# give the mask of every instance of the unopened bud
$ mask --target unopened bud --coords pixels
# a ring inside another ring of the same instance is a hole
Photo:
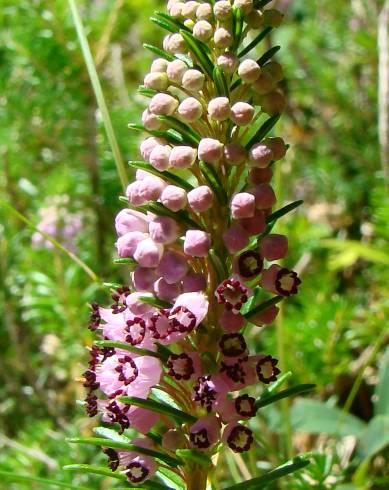
[[[286,101],[284,95],[280,91],[276,90],[264,96],[262,100],[262,110],[266,113],[271,116],[282,113],[286,105]]]
[[[170,165],[175,168],[188,168],[193,165],[196,159],[197,153],[196,149],[189,146],[174,146],[170,154],[169,161]]]
[[[230,18],[232,13],[232,9],[231,5],[229,1],[220,0],[215,3],[213,9],[215,17],[219,20],[226,20]]]
[[[263,11],[263,25],[268,26],[275,28],[279,27],[282,23],[284,15],[283,13],[276,9],[270,9]]]
[[[231,74],[234,73],[238,65],[239,61],[239,60],[234,54],[227,52],[218,57],[217,60],[217,64],[221,69],[223,72]]]
[[[219,48],[226,48],[232,45],[233,41],[233,37],[231,33],[225,28],[224,27],[220,27],[215,31],[214,38],[214,42],[216,47]]]
[[[245,14],[249,13],[253,8],[253,0],[234,0],[234,6],[236,6],[238,8]]]
[[[190,0],[184,4],[181,11],[181,15],[185,18],[195,20],[196,18],[196,12],[200,4],[198,2]]]
[[[245,126],[251,123],[254,114],[254,108],[250,104],[243,102],[237,102],[232,106],[231,111],[231,118],[234,123],[239,126]]]
[[[204,74],[202,73],[198,70],[192,69],[188,69],[185,73],[182,80],[182,85],[186,90],[196,92],[201,90],[203,86],[205,79]]]
[[[208,113],[212,119],[219,121],[223,121],[229,118],[231,110],[229,100],[227,97],[218,97],[211,100],[208,105]]]
[[[212,19],[213,14],[211,5],[207,3],[203,3],[205,4],[200,4],[196,11],[196,16],[198,20],[208,20]]]
[[[198,153],[199,159],[204,161],[208,163],[214,163],[218,162],[221,158],[223,153],[223,145],[220,141],[210,138],[204,138],[199,142]]]
[[[201,117],[202,113],[202,106],[200,102],[196,98],[192,97],[188,97],[182,101],[177,110],[178,113],[184,121],[189,122],[193,122],[197,120]]]
[[[172,115],[178,107],[178,100],[168,94],[162,93],[157,93],[151,100],[149,105],[149,109],[153,114],[158,115]]]
[[[186,52],[187,50],[186,44],[181,34],[175,33],[170,35],[166,41],[166,47],[164,46],[165,50],[170,53],[173,54],[182,54]]]
[[[255,143],[251,148],[249,152],[249,156],[251,164],[256,167],[263,168],[267,167],[273,159],[273,153],[270,147],[262,143]]]
[[[238,74],[243,82],[251,84],[255,82],[258,78],[260,74],[260,68],[258,64],[254,60],[250,59],[246,59],[240,63],[238,70]]]
[[[172,61],[168,63],[166,71],[168,79],[173,82],[177,84],[181,84],[183,76],[188,69],[188,66],[181,60],[177,59]]]
[[[151,65],[150,72],[159,72],[161,73],[166,72],[167,64],[168,66],[168,61],[162,58],[158,58],[154,60]]]
[[[159,91],[163,91],[167,89],[168,87],[168,79],[166,74],[165,73],[157,72],[151,72],[146,75],[144,79],[144,86],[151,89]]]
[[[213,33],[213,28],[211,24],[205,20],[199,20],[193,27],[193,35],[198,39],[204,42],[206,42],[212,37]]]
[[[224,146],[224,157],[227,163],[231,165],[238,165],[246,161],[247,157],[247,152],[244,147],[236,143],[229,143]]]

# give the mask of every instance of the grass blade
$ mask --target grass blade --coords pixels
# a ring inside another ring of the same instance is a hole
[[[260,65],[258,66],[263,66],[266,62],[272,58],[274,54],[278,52],[280,50],[280,46],[275,46],[271,48],[260,57],[257,61],[257,63]]]
[[[26,475],[19,475],[9,472],[0,470],[0,476],[1,478],[11,482],[15,482],[28,485],[32,483],[40,483],[45,486],[40,488],[48,488],[54,486],[71,490],[93,490],[90,488],[71,484],[54,480]]]

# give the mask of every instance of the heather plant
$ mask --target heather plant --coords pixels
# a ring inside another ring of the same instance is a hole
[[[115,218],[117,262],[127,267],[129,284],[111,285],[113,305],[106,307],[93,303],[90,327],[99,337],[91,349],[89,365],[82,382],[87,390],[85,404],[88,416],[98,416],[108,426],[95,430],[100,438],[72,439],[76,443],[99,445],[107,456],[109,469],[82,466],[84,470],[109,475],[144,488],[161,488],[155,477],[177,488],[204,489],[211,485],[222,448],[238,454],[250,451],[256,443],[249,421],[262,407],[282,398],[311,389],[313,385],[300,385],[281,391],[277,390],[289,375],[280,376],[277,359],[270,352],[254,352],[244,336],[254,328],[257,335],[265,335],[264,327],[276,320],[281,300],[297,293],[301,282],[297,273],[279,263],[288,253],[288,237],[271,232],[277,220],[300,205],[300,200],[277,209],[275,192],[272,186],[273,168],[286,154],[288,146],[280,136],[269,136],[286,104],[280,85],[284,75],[281,65],[271,59],[280,47],[266,49],[259,59],[250,58],[250,52],[281,24],[283,16],[280,11],[266,7],[267,1],[236,0],[233,4],[223,0],[215,3],[183,2],[169,0],[166,13],[158,12],[150,20],[170,33],[163,39],[163,49],[150,45],[145,46],[157,56],[138,91],[151,100],[142,115],[142,124],[129,124],[130,128],[148,134],[140,145],[140,160],[129,161],[135,172],[135,181],[129,184],[122,200],[126,207]],[[299,458],[263,475],[229,488],[262,488],[269,482],[304,467],[309,461]],[[253,386],[263,386],[259,399],[253,396]],[[78,464],[68,469],[82,469]]]

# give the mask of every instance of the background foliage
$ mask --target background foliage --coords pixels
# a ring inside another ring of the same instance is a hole
[[[389,399],[387,393],[389,376],[388,331],[385,317],[388,313],[389,209],[377,124],[379,103],[377,93],[378,70],[377,27],[383,0],[326,0],[315,2],[282,0],[277,3],[287,11],[286,22],[272,42],[283,45],[279,57],[286,70],[285,90],[289,93],[289,106],[278,131],[292,146],[285,161],[278,167],[277,191],[282,201],[305,199],[304,206],[280,224],[291,239],[290,265],[300,270],[304,281],[298,298],[288,302],[275,326],[253,334],[252,340],[279,357],[285,371],[292,370],[295,382],[317,383],[316,395],[261,412],[255,429],[267,445],[260,446],[246,459],[235,459],[227,452],[221,462],[221,483],[235,482],[282,462],[293,453],[311,451],[313,460],[308,470],[281,488],[384,489],[389,425]],[[83,226],[76,239],[77,254],[103,281],[126,281],[125,273],[112,263],[114,248],[113,218],[119,207],[120,186],[66,0],[0,0],[0,197],[36,225],[40,210],[59,196],[67,196],[67,210],[83,213]],[[0,208],[0,281],[3,285],[0,301],[0,470],[42,477],[102,490],[114,485],[109,479],[64,473],[60,467],[71,462],[96,462],[100,457],[95,449],[67,445],[65,437],[91,433],[92,425],[75,402],[82,397],[82,389],[75,381],[82,371],[90,338],[87,323],[89,301],[107,298],[107,291],[93,282],[77,264],[59,250],[31,247],[32,231],[7,205]],[[150,0],[78,1],[124,160],[137,156],[137,136],[127,130],[128,121],[138,121],[144,103],[135,90],[147,70],[151,59],[141,42],[160,43],[163,34],[147,21],[158,2]],[[25,484],[1,481],[0,488],[22,488]],[[28,481],[27,488],[55,488]]]

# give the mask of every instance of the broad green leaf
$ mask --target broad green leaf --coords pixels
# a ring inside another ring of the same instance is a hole
[[[122,396],[117,399],[123,403],[148,409],[154,412],[163,414],[173,418],[178,421],[182,423],[188,423],[192,424],[196,422],[197,418],[185,412],[171,407],[163,403],[148,399],[146,400],[141,398],[135,397]]]
[[[265,392],[255,403],[256,408],[258,409],[268,405],[285,398],[305,393],[314,389],[315,389],[316,385],[312,384],[300,384],[295,386],[294,386],[273,394],[269,391]]]
[[[389,415],[380,415],[373,417],[368,424],[367,427],[360,440],[361,450],[363,458],[371,458],[384,449],[389,445]]]
[[[43,488],[47,489],[51,487],[58,487],[67,489],[72,490],[91,490],[91,488],[75,485],[68,483],[49,479],[32,476],[26,475],[20,475],[5,471],[0,470],[0,477],[4,480],[11,482],[15,482],[28,485],[32,483],[41,483]]]
[[[72,465],[67,465],[63,467],[64,470],[69,471],[74,471],[82,473],[89,473],[96,474],[121,480],[126,481],[127,479],[125,475],[118,472],[114,472],[106,467],[96,467],[91,465],[83,464],[70,464]]]
[[[266,219],[266,223],[271,223],[279,219],[288,213],[292,211],[301,205],[305,201],[301,200],[299,200],[293,202],[289,204],[269,215]]]
[[[240,58],[247,54],[253,49],[265,38],[267,34],[271,32],[272,28],[272,27],[269,26],[264,29],[255,37],[251,43],[250,43],[238,53],[238,57]]]
[[[374,409],[375,415],[384,415],[389,416],[389,347],[387,347],[384,355],[382,361],[381,365],[378,372],[378,383],[375,390],[375,395],[377,398]]]
[[[257,143],[263,140],[267,134],[268,134],[278,121],[280,117],[280,115],[276,115],[267,119],[261,126],[254,135],[253,135],[245,146],[248,150],[256,143]]]
[[[295,431],[311,433],[315,434],[326,433],[339,436],[353,435],[359,438],[362,436],[366,428],[366,424],[355,416],[346,413],[336,407],[332,407],[322,402],[315,400],[307,400],[301,399],[291,408],[291,414],[292,424]]]
[[[171,60],[172,62],[175,58],[174,56],[155,46],[144,42],[143,47],[159,57],[165,59],[170,62]]]
[[[156,169],[150,164],[146,162],[142,161],[129,161],[128,164],[132,167],[137,169],[141,169],[153,174],[166,180],[173,184],[177,185],[188,191],[192,190],[193,186],[188,182],[177,175],[173,173],[166,171],[161,172]]]
[[[212,466],[212,462],[210,458],[203,453],[200,452],[195,450],[189,449],[178,449],[175,454],[183,460],[189,460],[189,461],[202,466],[206,468],[210,468]]]
[[[255,490],[264,488],[270,483],[278,479],[295,472],[305,467],[309,464],[309,461],[301,458],[294,458],[292,462],[281,466],[266,473],[260,477],[254,478],[238,484],[228,487],[222,490],[246,490],[255,489]]]
[[[130,443],[118,441],[102,438],[95,438],[69,438],[66,440],[70,443],[79,444],[87,444],[102,447],[107,447],[115,449],[121,449],[127,451],[133,451],[138,453],[147,455],[165,462],[172,466],[177,466],[183,463],[178,459],[156,450],[141,447]]]
[[[244,317],[248,320],[249,320],[259,314],[262,313],[274,305],[278,303],[284,299],[282,296],[276,296],[264,302],[263,302],[244,314]]]
[[[139,348],[130,344],[124,342],[107,340],[96,340],[95,343],[98,347],[111,347],[128,351],[138,355],[155,357],[160,358],[159,354],[153,351],[147,349]]]

